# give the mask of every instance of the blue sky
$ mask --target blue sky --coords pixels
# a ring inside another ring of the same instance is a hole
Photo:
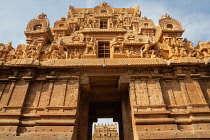
[[[89,8],[97,6],[103,0],[0,0],[0,20],[0,43],[7,43],[11,41],[13,42],[13,47],[15,47],[19,44],[26,44],[24,32],[28,22],[32,19],[37,17],[37,15],[43,12],[47,15],[52,27],[55,21],[60,19],[62,17],[66,17],[68,11],[69,5],[72,5],[79,8],[87,7]],[[167,13],[174,18],[179,20],[182,24],[185,29],[185,34],[184,32],[183,37],[189,40],[193,41],[194,45],[196,45],[198,40],[205,41],[210,41],[210,0],[148,0],[106,0],[107,3],[112,6],[117,8],[128,7],[133,7],[139,5],[143,16],[147,17],[155,22],[156,26],[158,25],[158,21],[163,14]]]
[[[50,22],[50,26],[52,27],[55,21],[59,20],[62,17],[66,17],[68,12],[69,4],[79,8],[83,8],[85,7],[92,8],[100,4],[103,0],[0,0],[0,37],[0,43],[7,43],[11,41],[13,42],[13,47],[15,47],[19,44],[26,44],[24,32],[28,23],[31,19],[35,18],[42,12],[46,13]],[[148,18],[153,20],[157,26],[159,20],[163,14],[167,13],[174,18],[179,20],[182,24],[185,29],[185,34],[184,32],[183,37],[189,40],[193,41],[194,45],[196,45],[198,40],[205,41],[210,41],[210,0],[106,0],[105,2],[114,7],[119,8],[126,8],[133,7],[139,4],[142,15],[142,17],[146,16]],[[101,120],[100,123],[109,123],[113,122],[109,120]]]

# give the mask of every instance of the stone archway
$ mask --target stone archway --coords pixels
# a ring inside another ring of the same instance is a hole
[[[94,76],[87,78],[89,79],[88,81],[89,85],[82,83],[83,88],[82,89],[79,103],[80,107],[78,125],[78,135],[77,139],[84,140],[91,140],[92,136],[92,126],[93,122],[97,122],[98,117],[99,118],[113,118],[113,121],[119,123],[119,132],[120,140],[128,140],[133,139],[132,132],[131,127],[132,129],[131,122],[130,103],[128,93],[128,91],[120,91],[119,85],[119,81],[120,77],[118,76]],[[86,90],[89,89],[89,91]]]

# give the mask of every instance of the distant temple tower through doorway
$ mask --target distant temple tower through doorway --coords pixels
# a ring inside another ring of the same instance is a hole
[[[15,50],[10,43],[0,45],[0,139],[10,140],[15,139],[21,140],[30,139],[35,139],[91,140],[93,128],[92,124],[101,118],[111,118],[119,124],[119,134],[116,133],[115,126],[94,126],[97,132],[103,131],[103,136],[117,135],[120,140],[161,139],[210,139],[210,42],[199,42],[194,46],[192,42],[182,37],[184,31],[181,22],[166,14],[161,17],[157,25],[150,19],[141,16],[140,6],[128,8],[115,8],[103,2],[94,8],[77,8],[70,6],[66,17],[62,17],[51,26],[46,14],[42,13],[28,23],[25,32],[26,44],[19,44]]]
[[[106,140],[119,140],[119,135],[117,131],[117,125],[115,124],[112,125],[108,124],[100,124],[98,125],[94,125],[94,132],[92,138],[92,140],[101,140],[99,139],[103,140],[101,139]]]

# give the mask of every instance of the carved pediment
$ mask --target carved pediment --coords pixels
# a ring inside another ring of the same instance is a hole
[[[130,44],[134,45],[137,44],[135,45],[144,44],[150,42],[150,40],[151,40],[149,36],[143,35],[138,35],[138,33],[136,32],[129,32],[125,34],[124,37],[124,43],[122,44],[127,45],[132,45]]]
[[[66,18],[62,17],[62,18],[54,23],[54,28],[60,29],[67,28],[68,28],[68,25],[66,21]]]
[[[142,28],[155,28],[154,20],[153,22],[151,19],[146,19],[148,18],[144,17],[140,19],[139,26]]]
[[[71,36],[67,36],[63,38],[63,43],[67,45],[68,46],[76,46],[74,45],[84,46],[85,44],[84,39],[84,35],[81,33],[76,31],[76,33],[75,31],[72,35],[71,33]]]
[[[94,10],[94,14],[99,16],[99,15],[103,16],[112,15],[114,12],[114,8],[106,3],[104,2],[103,1],[100,5],[95,7]]]
[[[46,15],[42,13],[37,17],[39,18],[33,19],[28,23],[26,30],[30,32],[33,31],[38,32],[43,31],[47,31],[49,28],[49,21],[46,16]]]
[[[163,15],[161,19],[159,21],[159,26],[160,26],[162,30],[183,30],[181,23],[177,20],[172,18],[167,14]]]

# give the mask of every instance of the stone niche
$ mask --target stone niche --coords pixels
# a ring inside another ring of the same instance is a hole
[[[29,21],[25,32],[26,38],[26,44],[20,44],[14,49],[11,43],[5,44],[1,42],[0,47],[0,139],[11,140],[39,139],[88,140],[96,136],[92,134],[92,124],[100,118],[111,118],[119,124],[119,133],[116,139],[125,140],[152,139],[210,139],[210,71],[209,67],[210,61],[210,41],[204,42],[198,41],[198,46],[193,46],[192,42],[182,37],[184,30],[180,22],[167,14],[163,15],[156,26],[152,20],[142,16],[139,6],[131,8],[115,8],[103,2],[94,8],[77,8],[70,6],[67,15],[54,23],[54,27],[50,27],[49,21],[46,14],[42,13],[36,18]],[[100,134],[107,133],[117,135],[115,126],[94,126]],[[98,130],[101,127],[105,129]]]

